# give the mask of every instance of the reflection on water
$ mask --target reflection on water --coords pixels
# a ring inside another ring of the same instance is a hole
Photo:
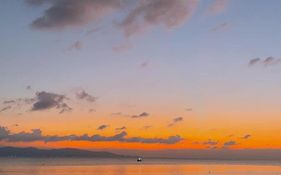
[[[197,161],[175,160],[166,160],[146,159],[145,162],[139,163],[132,159],[26,159],[10,158],[8,159],[0,158],[0,175],[82,175],[96,175],[94,174],[103,175],[177,175],[204,175],[208,174],[225,175],[281,175],[281,162],[248,162],[242,161],[238,162],[220,161]]]

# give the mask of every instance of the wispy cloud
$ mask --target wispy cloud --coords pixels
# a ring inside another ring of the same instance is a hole
[[[161,25],[169,29],[180,26],[186,22],[191,16],[197,5],[197,0],[157,0],[149,0],[145,1],[140,1],[137,5],[127,16],[120,25],[123,31],[125,36],[129,37],[143,32],[151,27]]]
[[[143,112],[137,115],[132,115],[131,118],[142,118],[150,116],[149,115],[149,113],[145,112]]]
[[[3,108],[0,110],[0,113],[10,109],[13,108],[11,106],[7,106]]]
[[[124,126],[117,128],[115,128],[116,131],[120,131],[128,129]]]
[[[281,63],[281,58],[276,58],[271,56],[263,59],[259,58],[254,58],[249,60],[248,65],[249,66],[254,66],[259,64],[265,66],[269,66],[276,65],[280,63]]]
[[[253,136],[249,135],[251,134],[247,134],[242,137],[240,138],[244,139],[248,139]]]
[[[232,141],[227,141],[222,145],[225,147],[234,146],[232,145],[237,145],[237,143],[238,142],[234,141],[230,140]]]
[[[178,117],[174,118],[170,124],[168,126],[170,127],[175,125],[175,124],[183,121],[183,118],[181,117]]]
[[[97,129],[98,130],[103,130],[109,127],[107,126],[109,125],[102,124],[104,125],[100,125]]]
[[[156,138],[158,137],[153,138],[133,137],[128,137],[128,134],[124,131],[120,133],[116,134],[112,136],[104,136],[97,134],[90,136],[88,134],[80,135],[74,135],[76,134],[62,136],[54,135],[43,135],[41,130],[39,129],[34,129],[30,132],[26,132],[24,131],[17,133],[12,133],[5,127],[1,127],[0,125],[0,141],[13,142],[33,142],[37,141],[48,142],[69,141],[79,141],[100,142],[113,142],[111,141],[125,142],[152,144],[174,144],[179,142],[183,140],[184,139],[179,136],[180,135],[170,136],[166,138]]]
[[[205,145],[209,145],[213,146],[218,144],[220,142],[216,141],[210,139],[207,141],[201,143]]]
[[[228,2],[228,0],[213,0],[213,1],[208,8],[207,11],[208,14],[212,14],[214,15],[224,12],[227,6]]]
[[[229,22],[225,22],[221,23],[214,27],[210,29],[211,32],[215,32],[224,31],[230,29],[231,26]]]
[[[82,41],[76,41],[72,44],[71,45],[69,48],[69,50],[79,50],[83,48],[83,44]]]
[[[87,102],[95,102],[97,99],[97,97],[95,97],[92,95],[91,95],[84,90],[83,90],[76,92],[76,95],[77,99],[89,101]]]

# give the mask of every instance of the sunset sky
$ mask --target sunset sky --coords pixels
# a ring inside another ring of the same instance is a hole
[[[281,22],[281,0],[132,0],[2,0],[0,7],[0,133],[0,146],[31,146],[43,148],[53,148],[70,147],[95,150],[175,150],[205,149],[209,150],[226,149],[281,149],[281,95],[280,91],[281,85]]]

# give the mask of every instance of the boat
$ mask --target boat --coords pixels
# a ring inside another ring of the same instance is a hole
[[[141,156],[140,158],[139,156],[137,159],[137,162],[141,162],[142,160]]]

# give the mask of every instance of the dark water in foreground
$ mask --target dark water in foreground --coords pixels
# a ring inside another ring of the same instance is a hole
[[[145,159],[142,163],[137,163],[135,159],[80,159],[76,158],[72,159],[57,158],[53,159],[49,158],[48,159],[16,158],[0,158],[0,175],[186,175],[205,175],[209,174],[220,175],[281,175],[281,162],[257,161],[201,161],[179,160],[172,159],[168,160],[152,159]]]

